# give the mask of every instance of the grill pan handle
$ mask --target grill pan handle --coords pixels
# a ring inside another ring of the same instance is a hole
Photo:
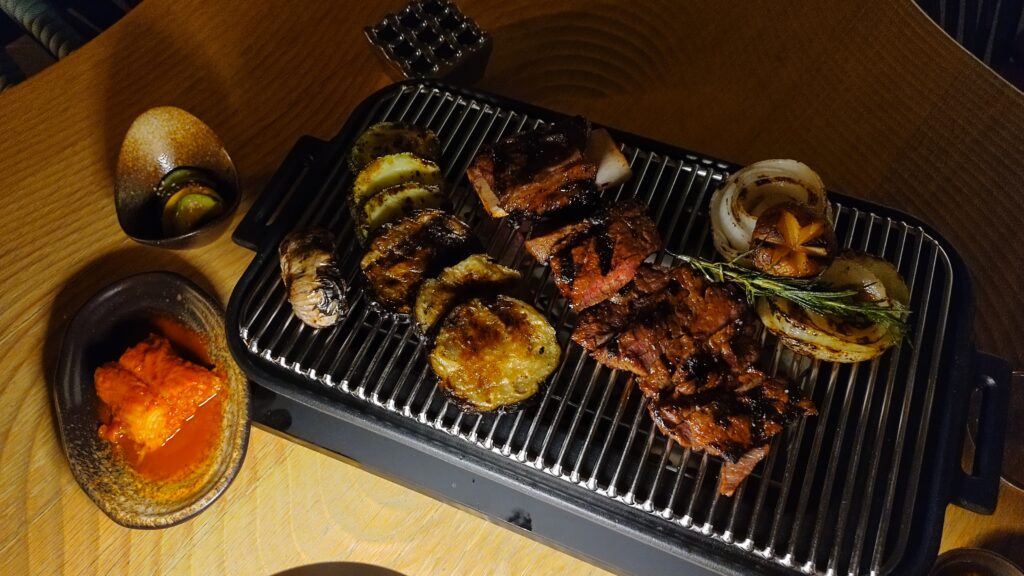
[[[954,487],[954,503],[969,510],[990,515],[995,509],[999,488],[1011,387],[1011,367],[1006,360],[986,353],[976,352],[972,371],[973,389],[980,391],[981,399],[974,454],[973,471],[969,475],[958,466],[956,470],[957,477]]]
[[[295,209],[288,206],[295,202],[290,202],[309,175],[312,167],[327,145],[324,141],[308,136],[303,136],[296,143],[272,178],[235,229],[232,238],[234,242],[246,248],[257,251],[262,243],[270,236],[268,229],[285,214],[289,213]]]

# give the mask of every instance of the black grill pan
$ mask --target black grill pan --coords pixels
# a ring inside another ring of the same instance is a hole
[[[969,276],[958,254],[930,228],[907,215],[834,193],[838,238],[847,246],[878,254],[897,264],[911,286],[912,333],[905,343],[876,360],[850,366],[807,361],[785,353],[770,336],[765,338],[767,368],[795,374],[821,411],[774,438],[771,453],[731,499],[716,494],[719,459],[681,449],[659,433],[647,417],[643,399],[625,375],[600,367],[567,339],[575,318],[546,274],[521,251],[521,239],[509,223],[486,218],[463,177],[467,165],[481,144],[563,117],[557,113],[483,93],[431,82],[407,82],[387,87],[362,103],[331,142],[302,137],[234,233],[235,240],[257,253],[231,295],[226,320],[231,351],[254,383],[254,416],[256,421],[293,439],[356,462],[377,473],[510,526],[610,569],[636,574],[695,573],[917,574],[926,572],[936,554],[948,502],[986,513],[995,508],[1011,373],[1006,361],[975,351],[970,339],[972,311]],[[433,128],[443,143],[442,160],[457,214],[472,225],[492,256],[523,271],[537,307],[554,322],[565,351],[563,363],[541,401],[520,413],[501,415],[464,415],[438,395],[422,349],[406,321],[379,316],[368,305],[357,270],[360,253],[344,203],[352,177],[344,162],[353,139],[368,126],[381,120],[402,120]],[[710,194],[737,166],[627,133],[610,130],[633,165],[634,177],[610,195],[647,202],[668,247],[659,260],[670,263],[676,253],[712,256],[706,209]],[[342,269],[351,280],[352,311],[340,325],[315,332],[293,318],[280,280],[276,247],[287,231],[312,225],[329,227],[338,235]],[[976,390],[981,396],[981,416],[973,474],[959,467],[969,400]]]

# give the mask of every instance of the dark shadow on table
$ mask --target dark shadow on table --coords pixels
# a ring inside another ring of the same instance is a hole
[[[367,564],[351,562],[326,562],[295,567],[278,573],[273,576],[405,576],[400,573],[384,567]]]
[[[217,292],[205,276],[176,253],[162,249],[132,246],[108,254],[85,264],[72,274],[55,298],[47,324],[41,360],[43,373],[48,390],[54,390],[57,364],[63,338],[68,325],[77,312],[93,295],[106,286],[126,277],[150,271],[168,271],[175,272],[191,280],[216,299]],[[60,438],[56,415],[52,412],[55,408],[51,402],[52,421],[56,434]]]
[[[1015,532],[997,532],[987,537],[979,543],[978,547],[993,551],[1005,557],[1020,567],[1024,567],[1024,527],[1021,531]]]

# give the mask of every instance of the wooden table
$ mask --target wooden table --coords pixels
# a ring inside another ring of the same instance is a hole
[[[63,330],[71,314],[97,289],[123,275],[165,268],[189,275],[224,302],[252,255],[223,237],[200,249],[174,252],[137,245],[121,234],[111,200],[112,176],[119,143],[133,117],[153,105],[172,104],[190,110],[218,130],[238,165],[245,194],[236,222],[300,134],[331,137],[359,101],[389,81],[360,31],[400,1],[272,3],[149,0],[85,48],[0,97],[0,283],[0,374],[0,573],[270,573],[314,561],[341,560],[383,565],[408,574],[598,574],[596,568],[466,513],[259,430],[254,430],[245,466],[226,495],[196,520],[156,533],[118,528],[93,506],[72,479],[55,434],[48,391]],[[977,305],[976,339],[981,347],[1024,365],[1024,265],[1020,214],[1024,212],[1024,97],[946,39],[910,2],[865,3],[777,2],[650,2],[642,10],[606,2],[511,2],[462,0],[463,9],[494,35],[495,50],[482,88],[743,163],[769,157],[798,157],[817,169],[831,187],[912,213],[932,224],[959,248],[974,275]],[[991,546],[1024,562],[1024,493],[1005,487],[995,516],[979,516],[950,507],[942,547]]]

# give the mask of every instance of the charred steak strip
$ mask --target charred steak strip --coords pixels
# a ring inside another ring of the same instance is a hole
[[[590,123],[583,117],[574,117],[530,131],[516,134],[494,145],[482,148],[467,170],[467,175],[485,208],[493,218],[511,216],[520,220],[533,220],[594,205],[602,189],[625,181],[631,174],[628,163],[605,130],[591,131]]]
[[[756,360],[756,347],[752,340],[755,321],[741,295],[728,285],[707,282],[700,274],[685,266],[670,269],[644,264],[638,270],[632,282],[607,300],[580,313],[573,339],[590,352],[599,362],[638,374],[644,392],[655,392],[675,385],[690,394],[698,387],[707,387],[717,375],[715,368],[719,366],[743,368]]]
[[[607,209],[603,209],[585,221],[586,225],[564,236],[556,242],[548,262],[557,286],[577,310],[583,310],[607,299],[632,280],[638,268],[646,258],[661,248],[661,241],[654,223],[640,204],[630,201],[619,203]]]
[[[660,430],[684,447],[722,457],[726,462],[720,481],[720,492],[729,496],[767,452],[767,443],[792,420],[815,411],[812,403],[790,388],[784,380],[769,377],[755,367],[759,355],[754,336],[756,322],[742,294],[733,285],[709,282],[701,275],[686,265],[669,269],[645,264],[639,268],[633,281],[609,299],[582,312],[572,338],[603,364],[635,373],[637,385],[648,400],[648,411]]]
[[[492,146],[483,148],[466,172],[488,212],[495,217],[513,216],[531,218],[583,203],[591,202],[597,198],[597,190],[593,183],[599,166],[584,159],[590,128],[589,122],[581,117],[575,117],[531,131],[519,133]]]

